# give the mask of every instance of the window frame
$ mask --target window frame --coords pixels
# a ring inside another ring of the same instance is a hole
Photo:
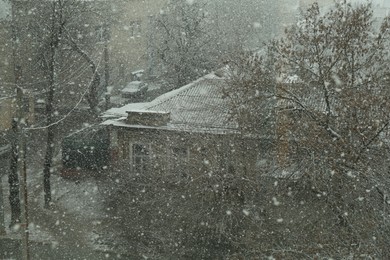
[[[103,25],[97,25],[99,26],[95,26],[95,35],[97,43],[104,43],[105,41],[104,33],[104,29]]]
[[[141,28],[142,26],[142,22],[139,20],[134,20],[130,22],[129,29],[130,38],[141,37],[141,32],[142,32]]]
[[[131,163],[131,169],[132,173],[139,174],[144,174],[150,170],[151,161],[152,157],[151,150],[151,145],[147,143],[141,142],[131,142],[129,146],[129,155]],[[139,153],[138,155],[135,149],[135,146],[142,146],[140,155]],[[145,152],[141,151],[143,150],[147,151]]]
[[[178,174],[178,173],[183,177],[187,177],[189,173],[188,165],[189,165],[190,156],[190,152],[188,147],[184,146],[173,146],[169,148],[169,155],[170,157],[168,161],[169,163],[169,171],[173,174]],[[175,150],[180,150],[180,152],[175,152]],[[184,151],[181,155],[179,154]]]

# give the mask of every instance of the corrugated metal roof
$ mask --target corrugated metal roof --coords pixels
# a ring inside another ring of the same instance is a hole
[[[171,123],[174,124],[190,125],[214,128],[235,128],[236,124],[230,119],[229,110],[226,102],[223,98],[222,89],[225,82],[224,79],[217,78],[211,79],[206,78],[194,84],[173,96],[165,100],[161,100],[156,104],[151,105],[147,110],[166,111],[171,113]]]
[[[314,111],[326,113],[327,109],[326,101],[324,95],[320,89],[320,88],[309,88],[301,83],[296,84],[294,83],[283,83],[278,86],[279,97],[278,95],[277,109],[281,110],[285,110],[298,109],[298,110],[305,109],[310,111]],[[334,95],[332,95],[328,98],[332,108],[334,104],[338,104],[338,101],[334,97]],[[337,112],[332,110],[330,111],[333,115]],[[306,90],[310,89],[310,91]]]
[[[230,117],[229,110],[228,101],[224,99],[222,91],[226,80],[211,73],[185,86],[167,93],[148,103],[136,104],[130,104],[118,109],[113,109],[106,112],[102,117],[122,116],[126,116],[126,112],[137,111],[153,111],[170,112],[171,119],[169,124],[176,129],[201,129],[205,130],[220,129],[238,129],[238,124]],[[179,128],[174,126],[180,126]]]

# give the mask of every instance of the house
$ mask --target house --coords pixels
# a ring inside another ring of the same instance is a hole
[[[111,156],[113,161],[119,162],[128,161],[133,174],[142,174],[148,171],[152,171],[159,174],[178,174],[183,177],[187,176],[192,173],[250,174],[259,164],[259,157],[264,164],[266,150],[269,150],[270,140],[266,138],[257,138],[243,135],[240,131],[237,123],[231,115],[227,101],[223,95],[223,88],[226,83],[225,75],[220,71],[205,76],[185,86],[162,95],[150,102],[129,104],[119,108],[113,108],[105,112],[102,116],[105,120],[102,125],[109,127]]]

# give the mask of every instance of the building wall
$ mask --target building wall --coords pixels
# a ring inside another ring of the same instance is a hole
[[[2,16],[0,19],[0,132],[3,132],[11,128],[11,123],[14,116],[16,112],[16,105],[12,97],[15,89],[14,80],[14,74],[12,54],[12,47],[11,40],[10,25],[9,20]],[[4,6],[0,3],[0,9]],[[3,9],[3,15],[5,14]]]
[[[299,0],[299,4],[300,8],[306,8],[310,6],[311,5],[316,2],[318,3],[320,7],[329,6],[327,5],[332,5],[334,4],[334,0],[303,0]]]
[[[11,98],[2,98],[4,99],[0,99],[0,131],[5,131],[10,129],[11,128],[12,118],[15,116],[16,112],[16,105],[13,99]]]
[[[115,157],[116,163],[123,163],[130,166],[130,175],[143,172],[138,172],[135,166],[134,157],[132,144],[144,145],[148,147],[151,164],[148,169],[155,174],[163,175],[176,174],[183,177],[196,174],[208,174],[227,175],[225,174],[241,175],[256,174],[259,169],[258,161],[270,160],[270,158],[258,158],[261,156],[269,155],[269,147],[266,149],[261,140],[243,139],[238,136],[229,134],[216,134],[194,133],[179,131],[173,131],[150,129],[126,128],[119,128],[113,127],[111,130],[111,148]],[[263,162],[261,167],[266,167]],[[185,153],[186,159],[182,158]]]
[[[282,35],[286,29],[290,27],[295,24],[298,20],[301,12],[305,12],[313,3],[317,2],[320,8],[328,7],[334,4],[334,0],[285,0],[283,1],[275,1],[275,5],[277,6],[277,12],[278,22],[277,31],[276,35]]]
[[[334,6],[335,2],[334,0],[284,0],[275,2],[277,12],[276,17],[278,17],[277,21],[276,31],[275,35],[282,35],[285,29],[295,24],[299,18],[300,13],[306,11],[313,3],[317,2],[321,10],[325,11]],[[372,6],[374,14],[376,21],[375,25],[379,25],[379,22],[385,17],[390,14],[390,1],[386,0],[372,0]],[[349,0],[353,5],[357,4],[368,3],[364,0]]]
[[[13,75],[12,56],[12,52],[11,37],[9,29],[9,23],[6,21],[0,21],[0,97],[4,95],[6,91],[8,94],[10,87],[11,89],[10,83],[13,82]]]
[[[12,126],[12,122],[13,118],[17,117],[18,110],[17,101],[14,96],[9,96],[11,97],[0,98],[0,131],[6,131],[10,130]],[[27,124],[31,124],[35,122],[35,102],[34,95],[28,94],[24,96],[24,114]]]
[[[111,79],[114,84],[118,82],[124,84],[131,80],[132,78],[131,72],[143,69],[146,70],[148,65],[148,58],[147,54],[148,42],[148,28],[150,25],[150,21],[154,15],[159,14],[160,10],[167,4],[168,0],[134,0],[123,3],[117,3],[116,8],[122,8],[121,12],[119,13],[118,22],[113,24],[111,28],[111,34],[109,47],[110,57],[110,61]]]

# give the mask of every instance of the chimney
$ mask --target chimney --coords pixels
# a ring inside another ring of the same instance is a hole
[[[156,111],[150,111],[147,110],[143,111],[126,111],[128,115],[127,116],[127,123],[133,125],[153,126],[155,127],[162,126],[166,126],[170,120],[170,112]]]

